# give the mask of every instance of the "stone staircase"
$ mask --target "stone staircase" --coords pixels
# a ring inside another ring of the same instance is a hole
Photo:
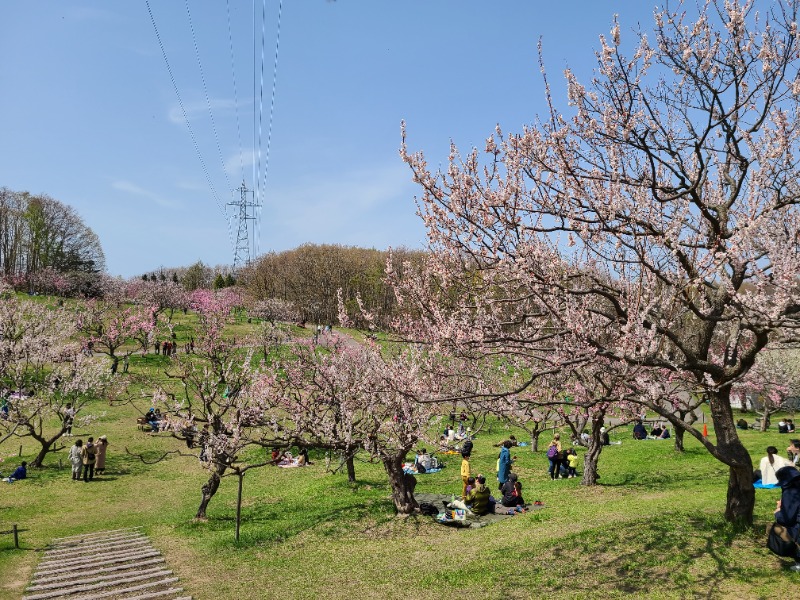
[[[101,599],[118,600],[147,600],[152,599],[175,600],[191,600],[191,596],[185,595],[172,571],[166,568],[165,560],[139,528],[133,528],[93,533],[56,539],[45,552],[30,585],[23,596],[23,600],[46,600],[50,599],[89,600]]]

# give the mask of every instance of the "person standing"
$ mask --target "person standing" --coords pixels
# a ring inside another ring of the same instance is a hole
[[[511,442],[508,440],[504,441],[499,455],[498,464],[498,471],[497,478],[499,483],[499,487],[502,488],[503,484],[508,480],[511,468],[511,459],[510,452]]]
[[[549,461],[549,473],[552,480],[559,479],[562,453],[562,450],[559,433],[555,433],[554,437],[548,447],[546,455]]]
[[[573,478],[577,476],[577,469],[579,458],[574,448],[570,448],[567,452],[567,460],[568,478]]]
[[[470,454],[464,452],[462,455],[461,471],[462,485],[462,499],[467,497],[467,488],[469,484],[470,472]]]
[[[83,479],[85,483],[94,478],[94,470],[96,455],[96,449],[93,441],[93,437],[89,437],[86,444],[84,446],[81,454],[83,470]]]
[[[83,443],[81,439],[77,439],[70,449],[69,454],[69,458],[72,468],[72,480],[80,480],[82,472],[82,455]]]
[[[98,475],[103,475],[105,470],[106,454],[108,443],[106,435],[101,435],[98,439],[96,446],[96,450],[95,473]]]
[[[76,410],[71,403],[67,403],[64,410],[63,421],[64,432],[65,436],[72,437],[72,429],[74,418],[76,414]]]

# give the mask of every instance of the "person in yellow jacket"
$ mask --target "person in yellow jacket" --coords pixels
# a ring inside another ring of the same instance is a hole
[[[576,477],[577,473],[576,471],[578,464],[579,458],[574,448],[569,448],[567,453],[568,469],[568,477],[571,478]]]
[[[462,498],[465,498],[467,496],[467,492],[468,480],[470,476],[470,455],[465,453],[466,454],[462,454],[461,472],[461,476],[463,484],[462,491]]]

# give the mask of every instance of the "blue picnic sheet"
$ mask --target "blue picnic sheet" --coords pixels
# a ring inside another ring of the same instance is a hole
[[[763,484],[761,479],[759,479],[754,482],[754,488],[763,489],[771,489],[779,487],[779,484]]]

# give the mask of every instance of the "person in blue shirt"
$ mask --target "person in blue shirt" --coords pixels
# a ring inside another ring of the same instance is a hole
[[[23,461],[19,467],[15,470],[11,476],[13,479],[18,480],[25,479],[27,475],[27,469],[26,471],[27,462]]]
[[[642,440],[647,438],[647,433],[645,428],[641,421],[637,421],[633,429],[633,437],[636,439]]]
[[[3,479],[3,481],[6,481],[10,483],[19,480],[27,478],[27,469],[26,471],[27,462],[23,461],[19,467],[13,472],[11,476]]]
[[[509,440],[505,440],[500,451],[498,463],[498,472],[497,476],[499,484],[501,488],[507,482],[511,468],[511,463],[510,448],[512,444]]]

